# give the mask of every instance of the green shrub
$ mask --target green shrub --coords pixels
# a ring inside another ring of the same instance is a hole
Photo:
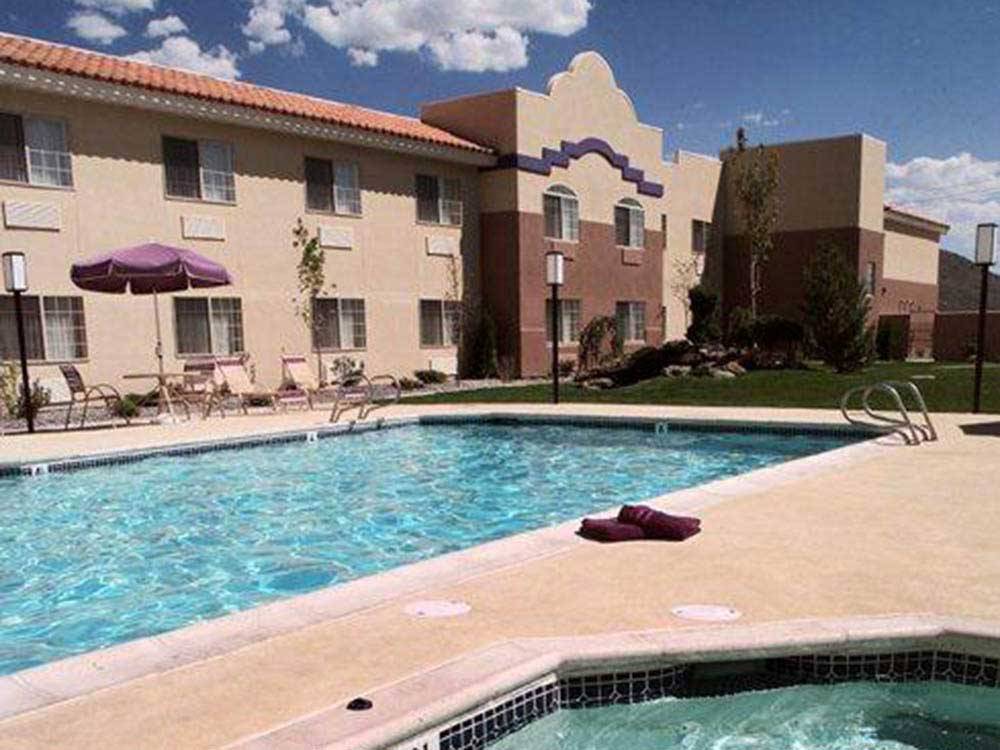
[[[423,383],[418,380],[404,376],[398,379],[398,383],[402,391],[410,391],[422,389]]]
[[[610,316],[594,316],[580,332],[579,339],[578,359],[579,371],[584,372],[603,365],[621,358],[624,350],[624,343],[619,331],[616,319]]]
[[[737,307],[730,312],[727,326],[726,341],[728,345],[741,348],[751,348],[754,344],[754,323],[752,313],[749,308]]]
[[[441,384],[447,382],[448,376],[446,373],[432,369],[414,370],[414,375],[421,383],[428,384]]]
[[[804,326],[809,344],[820,358],[839,373],[854,372],[864,367],[870,360],[874,352],[874,332],[868,321],[871,303],[864,283],[859,279],[857,271],[833,244],[824,244],[813,256],[805,270]]]
[[[559,361],[558,372],[561,377],[568,377],[573,374],[576,368],[576,361],[572,359],[561,359]]]
[[[111,410],[114,415],[118,417],[130,419],[138,415],[145,400],[145,395],[130,393],[122,397],[121,401],[116,401],[112,403]]]
[[[722,337],[721,328],[719,322],[718,295],[703,285],[699,284],[692,288],[688,294],[692,321],[687,331],[687,338],[693,343],[699,345],[719,342]]]
[[[12,362],[0,364],[0,398],[8,414],[17,419],[24,418],[24,397],[18,365]],[[50,393],[36,381],[31,385],[30,394],[32,413],[37,414],[39,410],[50,402]]]

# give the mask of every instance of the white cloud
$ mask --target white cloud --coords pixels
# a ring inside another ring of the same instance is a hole
[[[375,65],[382,51],[425,53],[442,69],[476,71],[504,71],[524,67],[528,60],[527,49],[530,35],[536,33],[569,36],[586,27],[592,0],[321,0],[252,0],[250,14],[243,30],[253,51],[267,46],[287,44],[293,38],[289,23],[305,26],[331,46],[346,50],[354,65]]]
[[[746,124],[767,127],[772,127],[780,124],[780,119],[775,116],[769,116],[760,110],[755,112],[745,113],[740,117],[741,121]],[[788,110],[782,110],[782,115],[787,115]]]
[[[67,27],[73,30],[80,38],[105,45],[109,45],[116,40],[127,35],[127,31],[122,27],[99,13],[93,12],[76,12],[67,20]]]
[[[1000,217],[1000,161],[982,160],[967,152],[946,158],[918,157],[902,164],[890,163],[886,165],[886,203],[945,222],[952,226],[943,241],[944,245],[968,256],[972,254],[976,223],[995,221]]]
[[[159,19],[151,20],[148,24],[145,32],[147,37],[155,38],[173,35],[188,31],[188,27],[184,21],[176,15],[169,15]]]
[[[150,11],[154,10],[156,4],[156,0],[75,0],[76,5],[86,8],[106,12],[116,16],[123,15],[130,12],[145,11]]]
[[[234,79],[240,76],[237,64],[237,55],[221,45],[203,51],[196,41],[186,36],[173,36],[164,39],[159,47],[130,55],[130,59],[172,67],[181,68],[224,79]]]

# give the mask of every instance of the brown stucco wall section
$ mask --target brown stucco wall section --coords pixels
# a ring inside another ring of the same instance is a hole
[[[580,221],[580,242],[571,244],[545,240],[543,216],[535,213],[501,212],[482,215],[482,259],[484,296],[497,324],[499,352],[516,358],[521,376],[544,375],[550,371],[550,350],[545,341],[545,301],[551,294],[545,282],[545,254],[552,248],[566,250],[566,283],[559,292],[563,299],[579,299],[581,303],[581,326],[597,315],[614,315],[616,301],[644,301],[646,306],[646,342],[657,344],[662,338],[662,303],[663,244],[661,232],[646,229],[641,260],[636,264],[634,256],[624,263],[622,249],[614,244],[614,226],[596,222]],[[564,347],[566,359],[575,356],[576,346]]]
[[[938,302],[938,286],[933,284],[926,284],[887,278],[882,278],[879,291],[876,295],[876,311],[881,314],[905,314],[921,312],[933,312],[937,310]]]
[[[763,273],[762,312],[796,318],[800,316],[804,297],[804,272],[811,256],[824,241],[832,242],[858,270],[860,274],[869,262],[876,262],[877,288],[881,287],[884,246],[883,233],[857,227],[838,228],[779,232],[775,234],[774,247]],[[723,310],[726,315],[737,307],[750,307],[749,277],[749,250],[744,236],[725,236],[723,248]]]
[[[934,333],[934,357],[939,360],[967,360],[974,347],[977,335],[978,311],[939,313],[935,316]],[[985,355],[987,359],[1000,362],[1000,311],[987,312],[985,347]]]

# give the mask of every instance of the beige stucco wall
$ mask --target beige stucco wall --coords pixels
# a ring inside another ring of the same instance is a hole
[[[934,240],[886,230],[885,234],[883,276],[889,279],[934,285],[938,284],[939,242]]]
[[[188,247],[224,264],[235,275],[236,285],[215,291],[215,295],[242,297],[245,346],[253,357],[260,382],[278,385],[280,352],[308,352],[308,333],[294,313],[296,251],[291,248],[291,229],[300,215],[311,230],[321,223],[354,230],[355,247],[348,251],[327,249],[327,280],[336,286],[329,296],[362,297],[366,301],[367,349],[347,354],[365,362],[367,371],[408,374],[434,357],[453,355],[455,350],[425,350],[419,346],[418,298],[442,298],[448,293],[450,258],[426,254],[426,237],[446,234],[458,240],[462,255],[456,260],[472,272],[478,246],[478,185],[475,167],[259,130],[8,89],[2,89],[3,111],[51,115],[67,121],[75,188],[66,191],[0,183],[0,198],[57,203],[63,216],[61,232],[0,229],[0,250],[26,250],[33,294],[81,294],[84,298],[90,356],[80,367],[87,379],[117,382],[122,373],[153,369],[153,317],[150,299],[79,292],[68,279],[71,262],[108,250],[152,240]],[[161,135],[225,140],[235,145],[237,203],[233,206],[165,198],[161,156]],[[309,214],[305,212],[303,160],[306,155],[350,160],[359,163],[363,216],[359,218]],[[419,172],[462,178],[466,222],[462,229],[417,224],[414,175]],[[190,240],[181,237],[181,215],[215,216],[225,221],[226,241]],[[172,306],[167,298],[161,302],[167,369],[177,369]],[[33,374],[50,375],[52,368],[39,366]]]

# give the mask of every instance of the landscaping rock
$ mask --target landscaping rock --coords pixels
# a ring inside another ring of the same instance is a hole
[[[723,368],[713,368],[710,372],[711,377],[717,379],[733,379],[737,377],[735,373]]]
[[[614,382],[609,378],[593,378],[582,383],[582,387],[591,390],[604,390],[614,387]]]
[[[690,374],[695,377],[707,377],[711,375],[713,369],[709,364],[702,363],[693,367]]]
[[[732,360],[723,365],[722,369],[736,376],[745,375],[747,371],[738,361]]]
[[[662,369],[663,375],[669,377],[684,377],[690,375],[692,368],[686,365],[671,365]]]

